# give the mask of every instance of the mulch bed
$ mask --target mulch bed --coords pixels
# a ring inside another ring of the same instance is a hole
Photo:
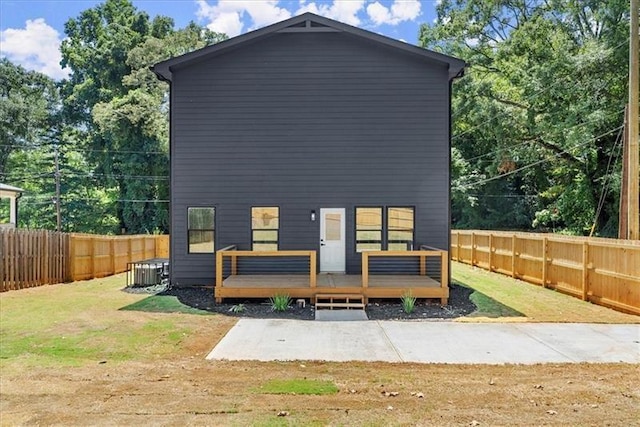
[[[286,312],[274,312],[268,300],[260,299],[227,299],[221,304],[216,304],[213,295],[213,290],[209,288],[196,287],[170,288],[165,285],[158,286],[125,288],[126,292],[176,296],[182,304],[196,309],[223,314],[229,316],[248,318],[283,319],[313,320],[315,316],[314,310],[308,300],[305,308],[296,307],[295,300]],[[469,298],[473,290],[453,283],[450,287],[450,298],[447,306],[441,306],[439,299],[420,299],[416,301],[415,310],[410,314],[404,313],[400,299],[370,299],[366,309],[369,320],[412,320],[435,319],[451,319],[465,316],[475,311],[476,307]]]

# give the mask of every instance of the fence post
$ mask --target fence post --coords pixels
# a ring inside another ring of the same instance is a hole
[[[111,274],[116,274],[116,266],[115,241],[115,237],[111,237],[109,238],[110,264],[110,270]]]
[[[75,281],[76,275],[75,276],[76,264],[76,249],[75,236],[70,234],[69,241],[69,245],[70,249],[69,254],[69,258],[68,277],[71,282]]]
[[[96,251],[95,248],[95,244],[96,242],[94,237],[91,237],[89,240],[90,255],[91,263],[90,262],[91,268],[91,275],[90,279],[92,279],[96,277],[95,260],[95,255]]]
[[[512,234],[512,257],[511,274],[514,279],[516,276],[516,255],[517,257],[516,250],[516,234]]]
[[[476,249],[475,238],[475,234],[473,231],[471,234],[471,266],[475,266],[476,262]]]
[[[492,266],[493,260],[493,233],[489,232],[489,250],[488,261],[489,271],[493,273],[493,264]]]
[[[547,280],[547,257],[548,243],[548,239],[547,237],[543,237],[542,242],[542,284],[543,288],[546,288]]]
[[[582,300],[585,301],[588,299],[588,275],[589,273],[588,268],[588,264],[589,250],[588,241],[585,240],[583,243],[583,247],[582,254],[583,258],[582,263]]]
[[[460,246],[461,248],[460,241],[460,234],[461,233],[457,232],[456,237],[456,261],[460,262]]]

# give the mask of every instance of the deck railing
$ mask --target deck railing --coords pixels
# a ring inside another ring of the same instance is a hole
[[[440,270],[439,272],[441,288],[448,288],[448,284],[449,272],[448,274],[449,263],[448,252],[425,246],[421,246],[420,250],[406,251],[366,251],[362,252],[362,287],[366,289],[369,285],[370,267],[370,258],[381,257],[417,257],[419,260],[419,276],[427,276],[427,258],[435,258],[439,259],[439,264]],[[433,276],[437,276],[435,273]]]
[[[309,257],[309,286],[314,289],[317,285],[316,278],[316,266],[317,264],[316,251],[296,250],[274,251],[255,251],[237,250],[236,245],[231,245],[216,252],[216,287],[222,289],[224,277],[224,261],[225,257],[230,258],[231,262],[230,275],[238,275],[238,258],[241,257]]]

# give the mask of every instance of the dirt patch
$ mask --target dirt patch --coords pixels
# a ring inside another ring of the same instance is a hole
[[[250,318],[268,318],[311,320],[315,318],[314,308],[308,301],[304,308],[297,307],[294,300],[288,310],[282,312],[274,311],[268,300],[256,299],[226,299],[224,303],[215,303],[212,290],[208,288],[174,288],[151,287],[147,288],[126,288],[126,292],[145,293],[177,297],[182,304],[194,308],[235,317]],[[469,297],[474,290],[454,284],[450,286],[450,296],[448,305],[441,307],[439,299],[420,299],[416,301],[414,312],[406,314],[399,299],[380,299],[370,300],[365,310],[370,320],[409,320],[432,319],[453,319],[466,316],[475,311],[476,307]]]
[[[640,396],[637,380],[639,367],[632,365],[591,365],[469,366],[369,363],[276,362],[213,362],[184,357],[167,361],[111,363],[64,369],[33,368],[16,375],[2,375],[0,405],[3,425],[333,425],[635,425]],[[339,389],[338,394],[322,395],[268,394],[259,392],[261,386],[274,379],[304,379],[333,382]]]

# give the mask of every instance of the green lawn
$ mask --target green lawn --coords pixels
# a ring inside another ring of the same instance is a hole
[[[474,268],[464,264],[452,262],[452,279],[457,283],[475,290],[471,297],[472,301],[478,306],[478,310],[467,317],[459,320],[468,321],[488,320],[503,321],[564,322],[612,323],[640,323],[640,316],[625,314],[600,306],[548,289],[496,273],[492,273],[478,268]]]

